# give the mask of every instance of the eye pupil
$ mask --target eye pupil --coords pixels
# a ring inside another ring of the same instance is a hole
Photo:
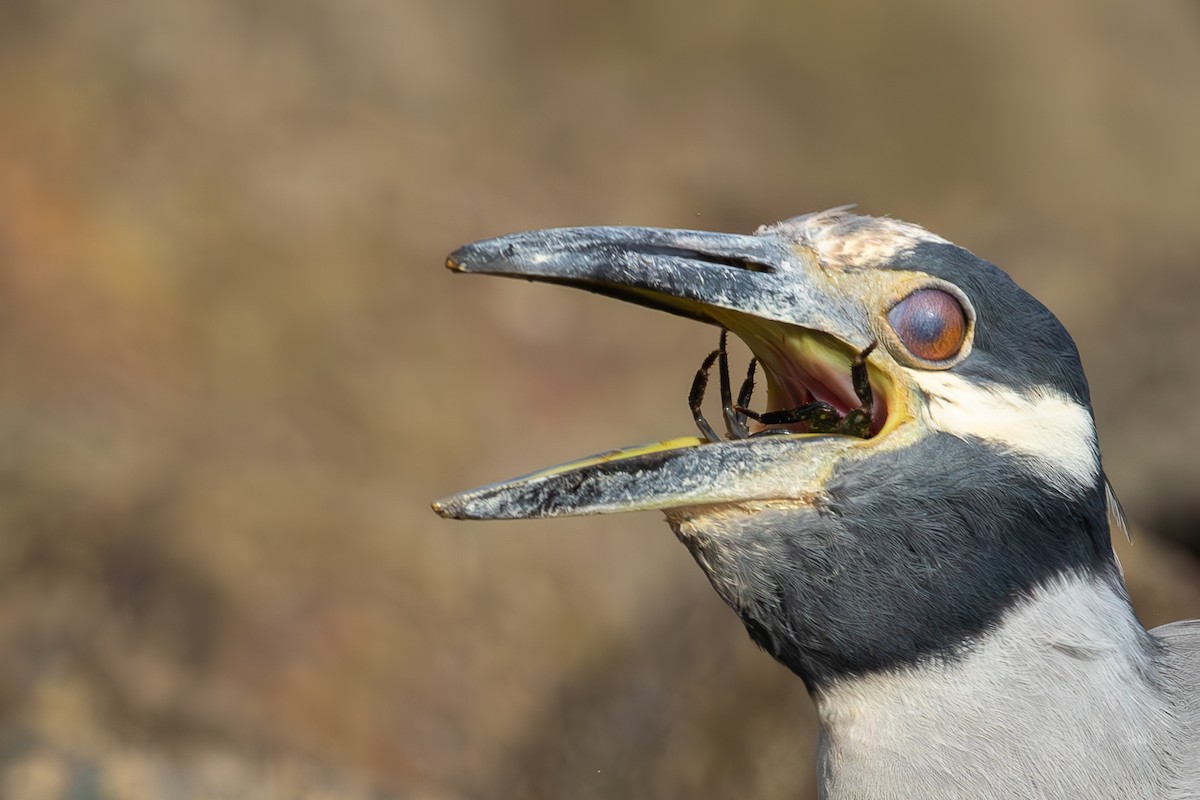
[[[966,316],[957,298],[947,292],[937,289],[919,289],[900,301],[888,314],[888,321],[905,347],[915,356],[926,361],[944,361],[956,355],[961,348],[965,339],[967,324]]]

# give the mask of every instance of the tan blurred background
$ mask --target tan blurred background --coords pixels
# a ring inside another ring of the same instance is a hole
[[[999,263],[1061,315],[1078,339],[1092,380],[1108,469],[1139,531],[1122,553],[1138,607],[1148,624],[1200,613],[1199,443],[1200,235],[1200,11],[1194,2],[701,2],[629,0],[587,5],[544,0],[258,0],[247,2],[5,0],[0,14],[0,798],[799,798],[812,796],[812,713],[799,681],[759,653],[655,514],[521,525],[448,523],[428,511],[433,497],[615,445],[690,432],[686,388],[715,333],[691,323],[559,288],[447,274],[443,256],[462,242],[529,227],[623,223],[734,230],[846,202],[920,223]]]

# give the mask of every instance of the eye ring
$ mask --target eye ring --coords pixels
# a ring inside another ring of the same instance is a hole
[[[972,321],[965,303],[956,293],[937,286],[926,286],[911,292],[891,307],[886,314],[886,320],[896,338],[907,354],[920,363],[931,366],[946,366],[964,351]]]

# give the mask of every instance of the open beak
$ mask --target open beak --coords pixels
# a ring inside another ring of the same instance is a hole
[[[767,411],[783,410],[820,400],[843,413],[859,405],[851,378],[852,360],[876,341],[872,324],[877,314],[844,277],[823,267],[811,250],[767,229],[755,235],[627,227],[590,227],[526,232],[473,243],[451,253],[446,266],[456,272],[490,274],[569,285],[725,327],[745,341],[761,365],[767,382]],[[612,451],[448,497],[432,504],[439,516],[461,519],[509,519],[592,514],[770,500],[809,501],[820,493],[836,464],[864,455],[913,417],[908,411],[909,393],[897,379],[894,362],[876,353],[866,361],[875,401],[868,436],[808,432],[805,426],[772,426],[771,434],[714,442],[696,436]]]

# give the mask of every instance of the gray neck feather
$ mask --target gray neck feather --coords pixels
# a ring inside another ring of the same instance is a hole
[[[827,800],[895,800],[1007,798],[1143,798],[1156,800],[1186,796],[1179,788],[1183,756],[1171,703],[1160,688],[1161,653],[1154,639],[1139,624],[1120,585],[1095,576],[1075,575],[1056,579],[1005,614],[1000,623],[960,659],[836,682],[822,689],[816,699],[822,725],[820,759],[821,797]]]

